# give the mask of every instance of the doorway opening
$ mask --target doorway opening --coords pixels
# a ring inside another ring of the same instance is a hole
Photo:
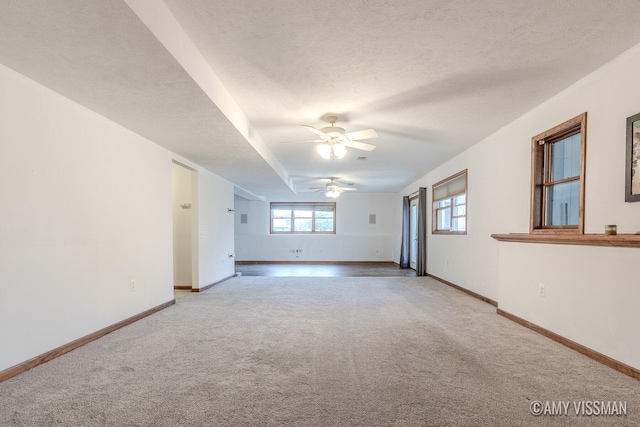
[[[418,239],[418,197],[415,197],[410,200],[410,224],[409,231],[410,235],[409,256],[409,265],[411,269],[416,270],[417,259]]]
[[[173,277],[174,289],[183,290],[191,290],[198,280],[197,243],[197,171],[175,161],[172,165],[172,207],[173,229]]]

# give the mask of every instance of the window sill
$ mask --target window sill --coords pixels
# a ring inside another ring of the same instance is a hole
[[[640,234],[621,234],[615,235],[593,234],[537,234],[511,233],[509,234],[493,234],[490,236],[501,242],[539,243],[548,244],[556,244],[594,246],[623,247],[640,248]]]

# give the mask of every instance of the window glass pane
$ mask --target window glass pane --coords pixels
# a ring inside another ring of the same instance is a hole
[[[455,197],[454,198],[454,205],[458,205],[465,204],[466,202],[466,194],[462,194]]]
[[[294,217],[297,218],[311,218],[312,216],[312,211],[304,210],[295,210],[294,213]]]
[[[291,214],[291,211],[289,210],[278,210],[274,209],[273,212],[273,217],[276,218],[290,218]]]
[[[439,209],[441,210],[437,210],[437,230],[450,230],[450,210],[448,209]]]
[[[333,212],[331,211],[316,211],[316,218],[333,218]]]
[[[451,199],[445,199],[447,200],[443,200],[436,202],[436,208],[440,208],[450,206],[451,202]]]
[[[466,232],[466,194],[461,194],[448,199],[435,202],[436,210],[436,230],[439,231]]]
[[[273,231],[291,231],[291,220],[288,218],[284,219],[278,218],[274,218],[273,221]]]
[[[466,227],[466,218],[462,217],[460,218],[454,218],[452,221],[452,226],[451,230],[454,231],[465,231]]]
[[[566,182],[560,184],[552,185],[547,188],[545,226],[578,225],[579,195],[580,183],[579,179],[574,181]]]
[[[296,218],[294,224],[294,231],[297,232],[308,232],[312,231],[312,219],[310,218]]]
[[[316,217],[315,226],[315,230],[313,231],[333,231],[333,218],[320,218]]]
[[[580,150],[581,134],[579,133],[559,141],[552,144],[551,175],[551,180],[556,181],[580,175]]]

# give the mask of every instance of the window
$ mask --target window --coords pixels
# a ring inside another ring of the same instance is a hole
[[[467,169],[433,185],[432,190],[433,207],[432,224],[432,232],[439,234],[466,234],[467,192]]]
[[[556,232],[584,233],[584,183],[586,143],[586,112],[574,118],[532,138],[532,174],[530,232]]]
[[[335,220],[336,206],[335,202],[321,202],[317,203],[271,203],[271,234],[301,233],[335,234]]]

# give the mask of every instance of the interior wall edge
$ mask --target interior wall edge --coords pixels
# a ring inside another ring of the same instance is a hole
[[[428,273],[427,276],[432,278],[446,285],[466,293],[471,296],[480,300],[496,307],[498,307],[498,302],[475,292],[441,278],[432,274]]]
[[[497,308],[496,313],[527,328],[532,330],[586,356],[598,362],[640,381],[640,370],[632,367],[610,357],[589,348],[581,344],[564,337],[551,331],[501,309]]]
[[[174,298],[164,303],[123,320],[112,325],[70,342],[5,370],[0,371],[0,382],[2,382],[67,353],[104,336],[123,327],[131,324],[143,318],[156,313],[176,303]]]
[[[191,291],[196,293],[205,291],[232,278],[235,277],[235,273],[234,275],[228,276],[220,280],[205,286],[198,288],[195,287],[191,288]]]

